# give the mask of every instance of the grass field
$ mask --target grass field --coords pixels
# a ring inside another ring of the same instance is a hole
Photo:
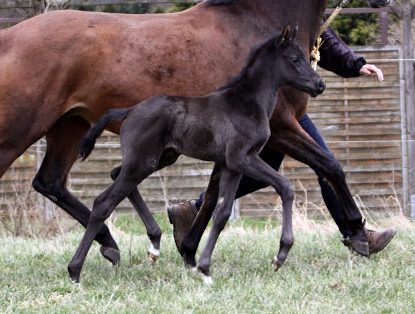
[[[98,244],[93,246],[84,266],[79,286],[70,282],[66,269],[82,236],[83,230],[76,228],[70,232],[47,238],[30,238],[1,236],[0,257],[0,313],[222,313],[413,313],[415,306],[415,225],[404,218],[386,221],[384,225],[398,227],[398,232],[394,239],[384,251],[368,259],[354,254],[342,245],[339,234],[333,224],[326,222],[295,222],[295,244],[282,268],[275,274],[269,262],[278,250],[280,227],[276,222],[240,220],[230,224],[221,236],[213,256],[212,269],[213,285],[205,286],[198,274],[184,268],[180,257],[175,248],[167,219],[164,215],[156,217],[164,230],[161,255],[156,264],[152,265],[146,258],[148,241],[140,221],[126,216],[120,216],[112,220],[110,227],[122,250],[122,265],[116,269],[99,255]]]

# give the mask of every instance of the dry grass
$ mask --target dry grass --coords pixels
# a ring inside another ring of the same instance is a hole
[[[7,209],[0,211],[0,235],[5,236],[25,237],[34,238],[45,238],[65,233],[73,229],[78,224],[62,210],[54,205],[49,207],[50,212],[47,217],[43,206],[45,202],[45,198],[33,190],[29,181],[19,179],[16,173],[16,179],[11,185],[13,192],[12,194],[7,194],[8,200]]]

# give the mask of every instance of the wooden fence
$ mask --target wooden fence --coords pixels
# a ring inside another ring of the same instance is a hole
[[[355,51],[364,55],[367,60],[381,67],[385,75],[385,80],[380,83],[373,78],[364,77],[344,79],[322,69],[318,70],[328,85],[324,94],[315,99],[311,99],[308,112],[326,140],[330,148],[343,165],[352,194],[363,211],[369,211],[371,215],[377,214],[382,215],[384,211],[400,209],[402,198],[403,171],[402,167],[401,90],[400,51],[397,47],[371,48],[357,47]],[[139,188],[152,211],[165,211],[166,204],[175,203],[197,197],[207,186],[212,164],[181,157],[176,164],[153,175],[144,181]],[[110,184],[109,171],[120,164],[120,150],[117,136],[106,133],[99,141],[97,148],[85,163],[77,162],[72,169],[68,183],[70,190],[90,207],[94,198]],[[16,195],[26,191],[40,161],[45,144],[39,143],[16,161],[0,182],[0,208],[5,209],[16,204]],[[310,168],[287,157],[284,162],[280,172],[290,179],[296,190],[296,208],[311,215],[323,213],[324,208],[316,176]],[[279,198],[271,188],[265,189],[242,198],[237,207],[241,216],[256,216],[267,217],[274,214],[278,219],[281,210]],[[132,206],[125,200],[117,210],[130,211]]]

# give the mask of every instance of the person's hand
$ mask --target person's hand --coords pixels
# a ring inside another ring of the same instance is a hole
[[[378,80],[381,81],[384,79],[382,70],[372,64],[367,64],[363,65],[359,72],[362,75],[376,75]]]

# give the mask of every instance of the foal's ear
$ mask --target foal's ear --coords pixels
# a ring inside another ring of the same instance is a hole
[[[279,40],[279,44],[283,43],[284,42],[288,39],[290,38],[291,30],[290,24],[287,24],[282,32],[280,37]]]
[[[298,30],[298,24],[292,29],[290,38],[291,42],[292,40],[293,42],[296,37]]]

